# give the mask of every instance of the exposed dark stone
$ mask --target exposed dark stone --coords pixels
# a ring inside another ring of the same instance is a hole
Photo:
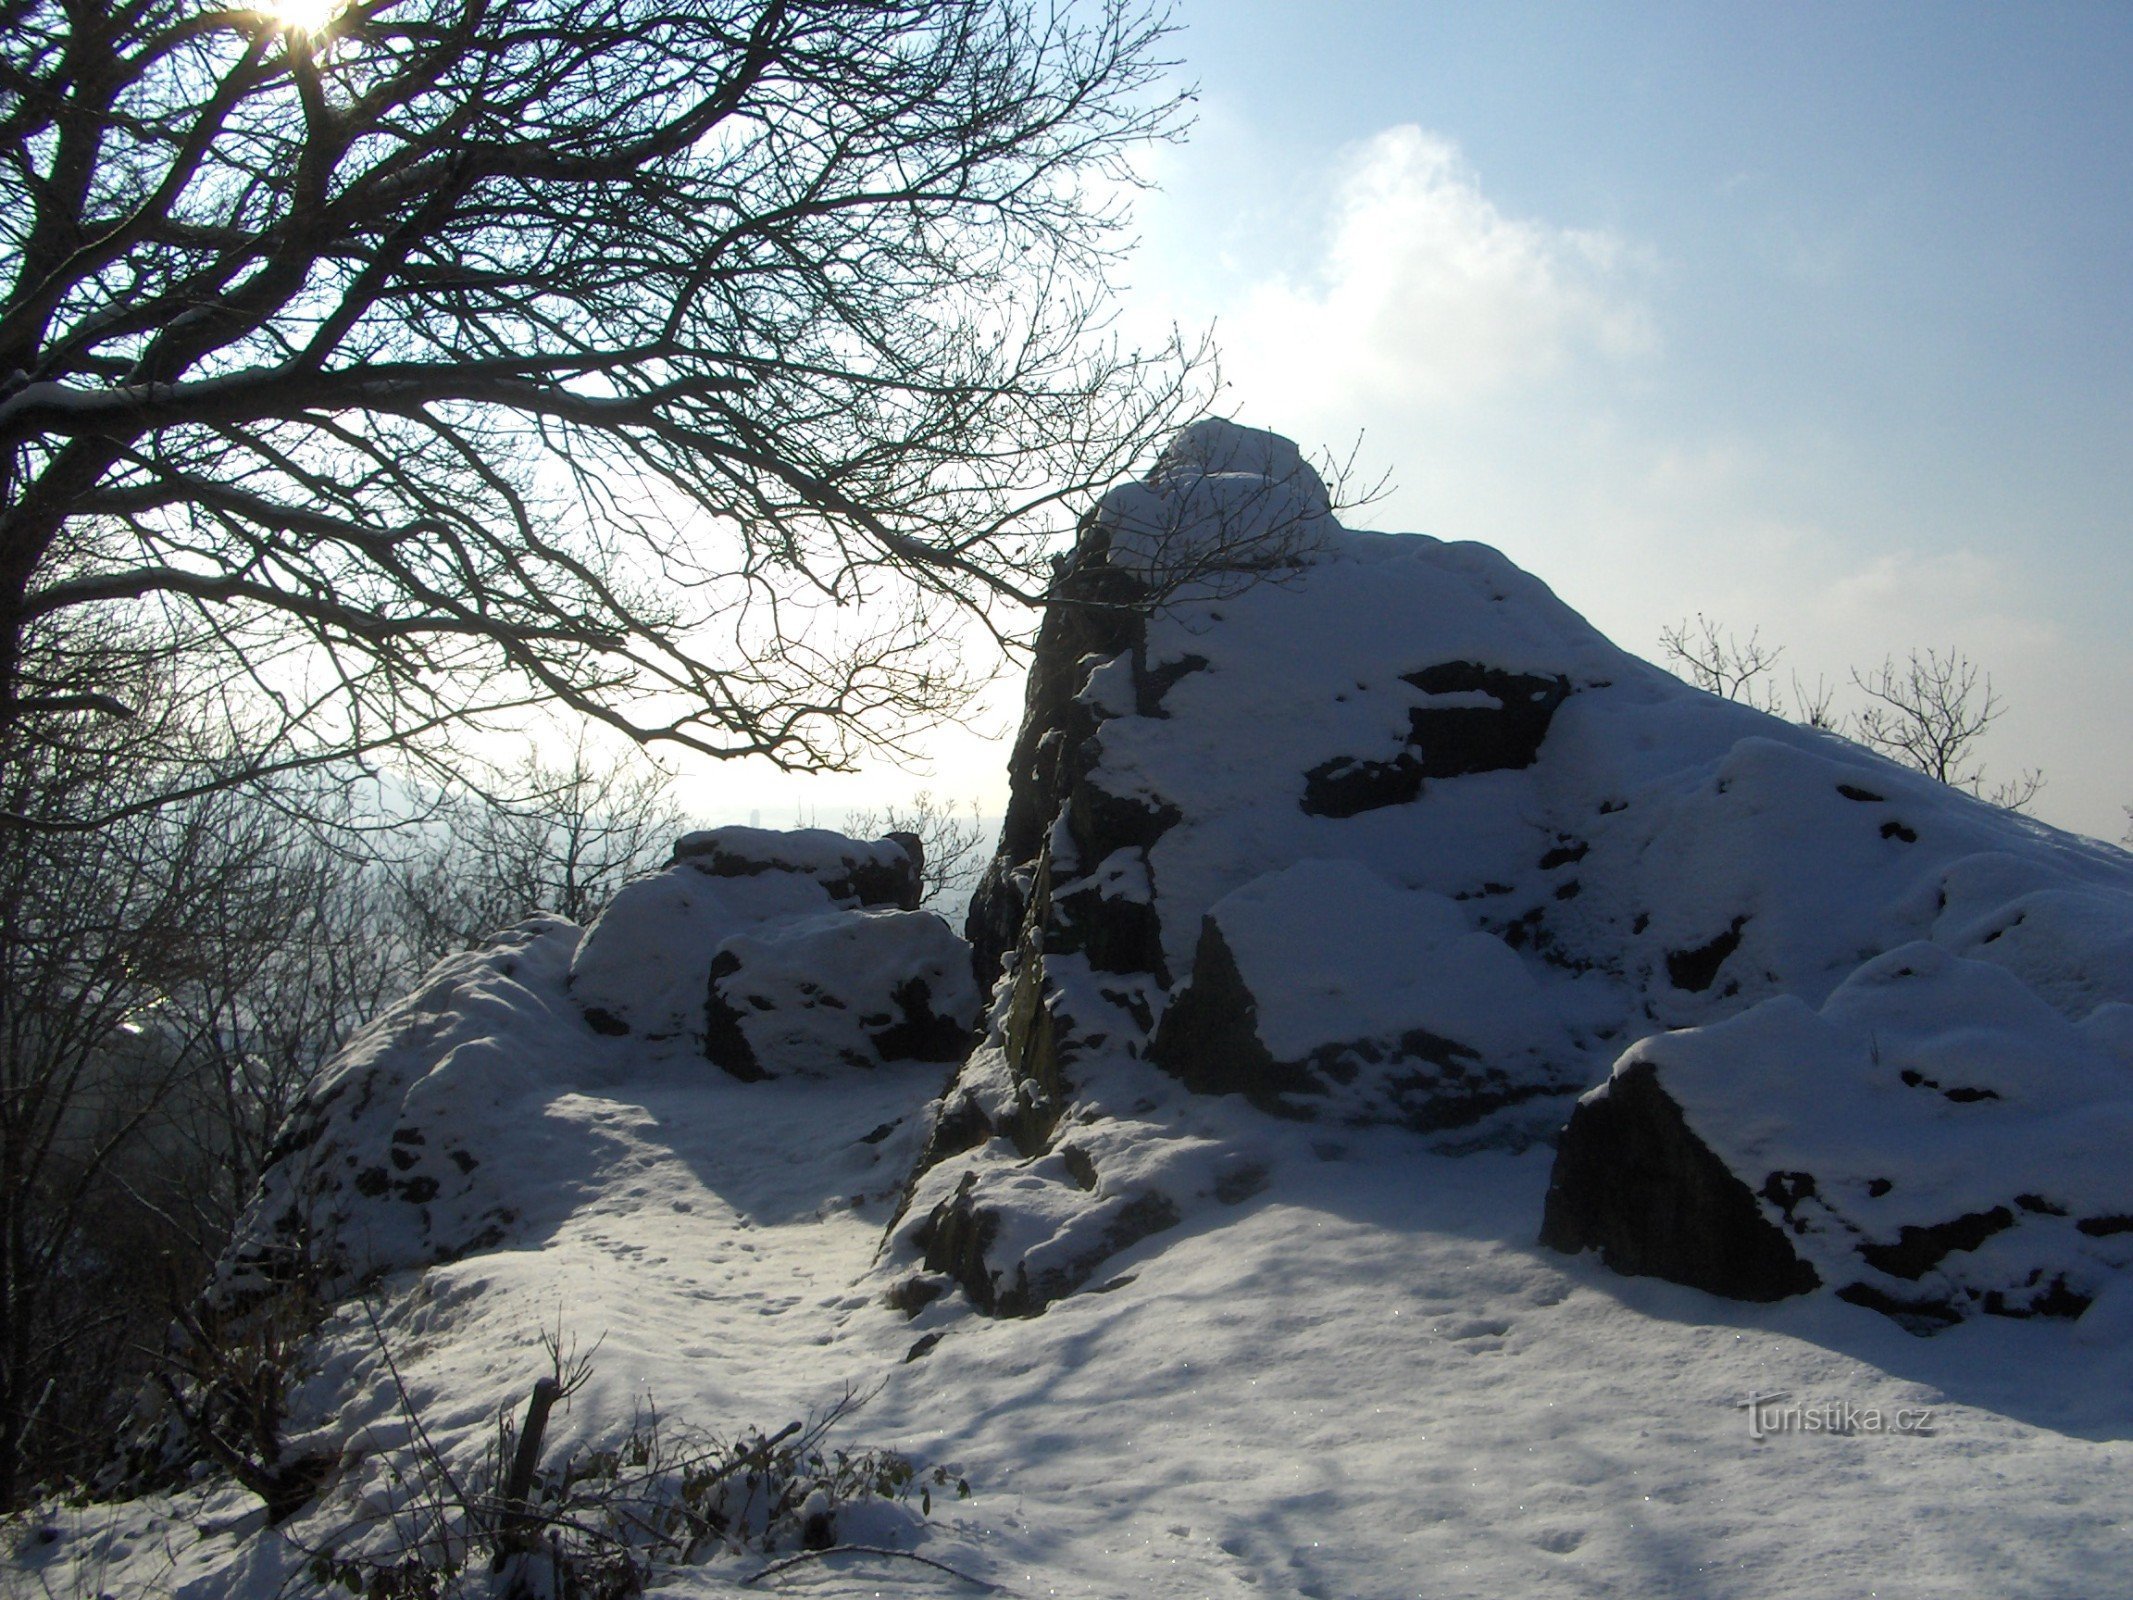
[[[1590,845],[1583,841],[1571,840],[1552,848],[1542,856],[1538,864],[1542,870],[1550,870],[1582,860],[1589,852]]]
[[[1572,690],[1568,678],[1512,673],[1466,661],[1444,662],[1404,675],[1404,680],[1427,693],[1483,692],[1500,702],[1496,707],[1476,706],[1410,708],[1407,747],[1386,758],[1355,756],[1332,759],[1306,772],[1301,808],[1308,814],[1340,818],[1410,802],[1421,796],[1424,780],[1531,766],[1556,710]]]
[[[1077,1185],[1085,1191],[1094,1191],[1098,1184],[1098,1176],[1093,1160],[1086,1151],[1077,1146],[1067,1145],[1061,1147],[1058,1152],[1065,1168]]]
[[[1257,1005],[1213,916],[1204,916],[1190,981],[1169,1005],[1149,1046],[1150,1060],[1199,1094],[1241,1093],[1261,1108],[1289,1117],[1300,1114],[1283,1096],[1324,1092],[1322,1086],[1298,1063],[1276,1063],[1257,1033]]]
[[[1892,819],[1883,823],[1879,831],[1883,839],[1895,838],[1905,843],[1915,843],[1919,837],[1915,831],[1899,821]]]
[[[1043,848],[1046,833],[1094,759],[1088,737],[1095,725],[1090,711],[1076,699],[1087,682],[1088,661],[1144,652],[1146,593],[1133,578],[1106,565],[1109,538],[1092,514],[1084,519],[1075,551],[1057,562],[1032,658],[1023,718],[1010,759],[1010,796],[998,849],[974,896],[966,928],[981,989],[990,988],[1020,936],[1027,908],[1017,876],[1027,873]]]
[[[1092,888],[1054,901],[1057,914],[1047,940],[1048,950],[1061,953],[1080,952],[1094,971],[1120,974],[1148,973],[1167,986],[1168,973],[1162,950],[1160,915],[1148,900],[1104,896]]]
[[[1748,1187],[1698,1138],[1648,1062],[1639,1062],[1618,1073],[1599,1091],[1579,1103],[1562,1134],[1546,1200],[1540,1241],[1568,1254],[1596,1247],[1610,1268],[1626,1274],[1656,1276],[1738,1300],[1769,1301],[1815,1289],[1820,1279],[1761,1209]]]
[[[1901,1227],[1896,1243],[1861,1243],[1856,1252],[1870,1265],[1891,1276],[1915,1281],[1955,1250],[1972,1250],[1991,1236],[2014,1225],[2014,1214],[2005,1206],[1997,1206],[1988,1211],[1967,1214],[1937,1225]]]
[[[1176,660],[1151,667],[1138,677],[1135,685],[1137,714],[1146,717],[1167,717],[1161,703],[1172,687],[1183,678],[1208,667],[1208,659],[1196,654],[1189,654]]]
[[[894,1121],[878,1125],[865,1135],[860,1136],[858,1142],[870,1145],[879,1144],[893,1133],[898,1123]]]
[[[1805,1233],[1806,1221],[1795,1216],[1796,1209],[1806,1200],[1817,1197],[1816,1181],[1810,1173],[1773,1171],[1767,1177],[1760,1193],[1783,1213],[1795,1233]]]
[[[1213,1197],[1225,1206],[1239,1204],[1264,1190],[1269,1180],[1269,1171],[1263,1163],[1252,1161],[1243,1161],[1227,1168],[1217,1176],[1212,1189]]]
[[[588,1025],[597,1033],[612,1037],[626,1036],[630,1031],[628,1024],[606,1009],[594,1005],[583,1008],[583,1016]]]
[[[1308,815],[1342,818],[1413,801],[1420,796],[1424,773],[1422,763],[1411,751],[1404,750],[1387,762],[1344,757],[1332,759],[1306,772],[1301,808]]]
[[[1087,780],[1075,784],[1069,795],[1067,815],[1069,832],[1082,852],[1083,866],[1093,867],[1116,850],[1132,847],[1146,849],[1180,820],[1181,813],[1170,803],[1116,795]]]
[[[938,1275],[914,1274],[894,1284],[885,1296],[886,1305],[900,1312],[908,1319],[916,1317],[923,1309],[948,1291],[950,1281]]]
[[[2041,1317],[2071,1319],[2080,1317],[2093,1302],[2093,1297],[2073,1289],[2067,1284],[2063,1275],[2055,1275],[2047,1286],[2025,1299],[2018,1299],[2003,1290],[1987,1290],[1981,1308],[1989,1314],[2022,1319]],[[2032,1275],[2032,1282],[2041,1277],[2040,1269]]]
[[[1838,784],[1837,793],[1846,798],[1858,802],[1879,803],[1885,800],[1883,796],[1849,784]]]
[[[764,1070],[743,1030],[741,1014],[723,995],[719,980],[740,971],[741,963],[731,951],[720,951],[712,961],[706,1010],[705,1053],[710,1060],[735,1078],[749,1082],[766,1081],[770,1075]]]
[[[826,872],[778,858],[773,842],[779,836],[770,829],[714,829],[687,835],[677,843],[673,858],[713,877],[751,877],[770,872],[799,871],[814,878],[833,900],[871,906],[916,910],[923,896],[923,849],[914,833],[896,833],[887,837],[900,848],[894,858],[883,862],[871,852],[847,854],[843,872]]]
[[[2077,1220],[2076,1227],[2083,1234],[2092,1237],[2106,1237],[2127,1232],[2133,1232],[2133,1216],[2121,1215],[2104,1215]]]
[[[1425,778],[1529,767],[1537,756],[1555,711],[1572,691],[1568,678],[1513,673],[1467,661],[1440,663],[1403,676],[1405,681],[1428,694],[1483,692],[1498,700],[1501,708],[1471,707],[1411,708],[1409,742],[1417,748]]]
[[[1940,1093],[1951,1102],[1961,1104],[2000,1099],[2000,1095],[1994,1089],[1962,1086],[1946,1089],[1938,1082],[1912,1069],[1905,1069],[1899,1075],[1902,1082],[1910,1087],[1923,1087]]]
[[[1043,958],[1042,942],[1051,919],[1051,873],[1048,849],[1039,857],[1033,877],[1029,911],[1021,934],[1007,1012],[1003,1020],[1002,1043],[1008,1066],[1021,1092],[1016,1107],[994,1131],[1007,1135],[1024,1155],[1034,1155],[1046,1148],[1065,1103],[1068,1087],[1062,1070],[1064,1054],[1050,1003],[1051,989]]]
[[[1700,992],[1709,989],[1720,967],[1738,948],[1747,920],[1746,916],[1736,916],[1728,929],[1705,945],[1685,950],[1668,952],[1665,958],[1669,979],[1675,988],[1690,992]]]
[[[968,1051],[970,1031],[951,1016],[940,1016],[932,1010],[930,987],[922,977],[913,976],[895,987],[890,994],[900,1013],[898,1019],[885,1028],[869,1031],[868,1038],[883,1061],[910,1060],[940,1063],[960,1061]]]
[[[970,1196],[977,1175],[965,1172],[955,1194],[937,1204],[915,1231],[925,1268],[946,1275],[962,1286],[974,1305],[986,1314],[998,1314],[992,1277],[985,1256],[997,1229],[997,1218],[976,1208]]]
[[[1835,1290],[1838,1298],[1888,1316],[1915,1334],[1930,1335],[1961,1320],[1961,1313],[1945,1299],[1937,1298],[1906,1299],[1895,1296],[1864,1282],[1855,1282]]]
[[[928,1140],[917,1170],[922,1171],[951,1156],[976,1147],[992,1137],[994,1130],[975,1100],[964,1093],[944,1100],[929,1133]]]

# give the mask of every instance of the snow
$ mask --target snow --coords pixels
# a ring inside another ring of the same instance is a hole
[[[714,959],[712,990],[747,1043],[754,1067],[775,1077],[787,1072],[821,1074],[838,1067],[914,1058],[936,1061],[961,1059],[980,1006],[967,946],[937,915],[921,911],[851,910],[768,922],[723,940]]]
[[[1277,1060],[1297,1060],[1326,1043],[1392,1037],[1417,1027],[1465,1045],[1494,1060],[1537,1054],[1566,1054],[1570,1048],[1530,972],[1503,940],[1474,931],[1457,903],[1427,890],[1401,890],[1355,862],[1306,860],[1256,879],[1223,897],[1207,913],[1220,928],[1257,1003],[1257,1035]]]
[[[24,1591],[254,1600],[311,1592],[302,1546],[386,1538],[425,1448],[468,1478],[547,1365],[544,1332],[593,1352],[594,1377],[552,1424],[547,1459],[620,1445],[648,1413],[728,1438],[865,1395],[834,1443],[895,1449],[968,1478],[971,1498],[864,1510],[850,1527],[1024,1595],[1169,1596],[2133,1596],[2124,1561],[2133,1450],[2133,1232],[2079,1224],[2133,1214],[2133,858],[1974,803],[1850,746],[1704,696],[1616,649],[1535,580],[1486,547],[1339,530],[1286,441],[1206,424],[1105,504],[1117,563],[1186,579],[1147,635],[1144,667],[1182,669],[1148,715],[1125,657],[1084,662],[1099,792],[1177,814],[1151,842],[1078,856],[1068,818],[1050,829],[1052,896],[1153,919],[1169,981],[1026,945],[989,1001],[986,1037],[964,1067],[837,1071],[853,1020],[918,964],[937,1010],[974,1017],[946,929],[919,914],[838,909],[832,886],[901,852],[746,829],[692,838],[585,933],[549,919],[442,967],[330,1067],[289,1161],[267,1184],[232,1280],[271,1261],[278,1216],[323,1206],[362,1297],[345,1299],[310,1347],[286,1432],[346,1450],[320,1498],[278,1531],[226,1484],[49,1514],[14,1531],[4,1581]],[[1817,1200],[1771,1216],[1820,1271],[1825,1290],[1764,1306],[1730,1302],[1536,1245],[1562,1097],[1455,1136],[1263,1115],[1237,1095],[1195,1095],[1144,1057],[1154,1023],[1188,984],[1206,918],[1223,932],[1276,1057],[1425,1028],[1558,1087],[1646,1063],[1732,1171],[1816,1173]],[[2025,1292],[2058,1280],[2092,1300],[2078,1319],[1976,1316],[1928,1339],[1829,1291],[1871,1273],[1858,1248],[1999,1207],[2010,1223],[1889,1293]],[[1340,815],[1305,809],[1310,774],[1332,762],[1452,765],[1459,718],[1517,718],[1519,675],[1566,688],[1526,762],[1424,775],[1414,794]],[[1060,1121],[1033,1154],[1002,1134],[915,1172],[949,1082],[1001,1128],[1038,1093],[1010,1060],[1011,1029],[1042,1012],[1063,1058]],[[939,1572],[841,1555],[743,1591],[765,1555],[722,1551],[661,1576],[673,1595],[952,1593]],[[988,1317],[920,1258],[928,1218],[960,1197],[985,1210],[1003,1288],[1050,1279],[1071,1288],[1035,1317]],[[723,949],[736,1012],[787,1071],[744,1083],[702,1058],[703,1005]],[[1923,1430],[1750,1434],[1752,1398],[1931,1417]],[[1297,563],[1240,589],[1201,564],[1223,540]],[[1428,670],[1462,662],[1510,676],[1448,689]],[[1159,1197],[1172,1225],[1134,1231]]]
[[[408,1392],[441,1450],[471,1469],[498,1407],[517,1407],[546,1363],[539,1332],[557,1325],[595,1354],[596,1381],[557,1416],[553,1449],[617,1440],[648,1396],[664,1416],[718,1429],[777,1422],[837,1398],[847,1382],[880,1389],[848,1425],[848,1443],[893,1446],[966,1475],[974,1495],[869,1530],[1024,1595],[1570,1597],[2124,1595],[2125,1473],[2133,1464],[2133,1313],[2114,1301],[2117,1336],[2090,1340],[2091,1326],[1984,1321],[1919,1341],[1877,1314],[1820,1298],[1749,1307],[1556,1256],[1531,1244],[1548,1152],[1440,1157],[1387,1130],[1346,1134],[1336,1155],[1308,1129],[1266,1124],[1274,1183],[1211,1226],[1145,1243],[1116,1263],[1117,1288],[1067,1298],[1036,1321],[986,1322],[938,1302],[909,1323],[863,1287],[902,1150],[858,1143],[868,1127],[902,1115],[901,1141],[930,1090],[897,1074],[850,1075],[838,1084],[735,1084],[635,1040],[592,1039],[588,1066],[615,1074],[614,1089],[562,1098],[553,1113],[602,1130],[574,1216],[548,1236],[393,1282],[385,1325]],[[266,1600],[297,1565],[287,1540],[316,1539],[391,1493],[385,1468],[409,1430],[366,1327],[349,1328],[304,1405],[368,1441],[364,1457],[285,1533],[262,1532],[240,1496],[214,1492],[57,1514],[58,1541],[17,1558],[16,1577],[65,1592],[74,1560],[115,1598]],[[1744,1403],[1778,1392],[1809,1402],[1931,1409],[1928,1435],[1749,1435]],[[959,1592],[936,1573],[854,1558],[823,1564],[771,1591],[834,1597]],[[676,1597],[736,1595],[762,1559],[721,1557],[670,1575]],[[916,1362],[905,1353],[933,1331],[945,1337]]]
[[[850,879],[855,869],[868,865],[893,870],[905,864],[903,847],[888,839],[864,843],[828,829],[778,830],[736,825],[685,833],[674,848],[676,860],[701,861],[711,870],[732,876],[767,870],[802,873],[828,885]]]
[[[686,860],[626,883],[588,932],[571,965],[571,986],[578,1003],[650,1038],[700,1035],[711,965],[719,945],[726,939],[767,920],[827,912],[835,903],[815,879],[797,874],[769,873],[753,877],[715,877]]]

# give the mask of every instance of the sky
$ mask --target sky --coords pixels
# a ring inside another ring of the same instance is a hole
[[[2047,822],[2118,840],[2133,793],[2133,9],[2115,5],[1466,5],[1185,0],[1171,50],[1199,94],[1192,137],[1150,154],[1120,311],[1130,333],[1213,327],[1225,382],[1216,409],[1354,461],[1354,485],[1388,484],[1345,522],[1494,544],[1628,649],[1656,655],[1660,629],[1700,614],[1784,650],[1779,677],[1837,685],[1839,711],[1859,703],[1848,676],[1918,649],[1960,650],[1988,673],[2006,709],[1982,745],[1989,778],[2040,767],[2047,784],[2030,809]],[[719,773],[712,820],[821,821],[921,786],[1000,809],[1017,683],[980,709],[976,731],[936,739],[927,770],[808,782]]]

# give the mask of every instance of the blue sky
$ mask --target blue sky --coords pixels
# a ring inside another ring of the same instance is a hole
[[[1833,682],[1916,647],[1959,648],[1986,667],[2008,708],[1984,749],[1994,777],[2040,765],[2049,783],[2032,809],[2045,820],[2118,839],[2133,795],[2133,8],[2121,5],[1481,5],[1185,0],[1173,52],[1201,91],[1194,137],[1151,156],[1125,307],[1129,328],[1214,324],[1229,384],[1220,408],[1316,447],[1357,448],[1360,479],[1389,473],[1396,489],[1349,522],[1494,543],[1631,650],[1654,653],[1660,627],[1700,611],[1787,647],[1784,669]],[[994,796],[1000,750],[965,740],[943,743],[934,787]],[[828,822],[843,786],[819,791]]]
[[[1833,681],[1913,647],[1961,648],[1988,669],[2008,708],[1985,751],[1995,774],[2042,765],[2044,818],[2117,838],[2133,787],[2133,20],[2127,6],[1315,5],[1199,0],[1181,7],[1177,54],[1202,90],[1196,137],[1153,161],[1131,298],[1135,316],[1215,323],[1232,382],[1224,406],[1315,445],[1360,447],[1364,478],[1389,470],[1398,489],[1350,520],[1497,544],[1631,649],[1652,651],[1660,626],[1700,611],[1789,647],[1784,667]]]

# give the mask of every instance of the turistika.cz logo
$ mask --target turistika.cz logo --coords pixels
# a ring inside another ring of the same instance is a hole
[[[1750,1438],[1759,1441],[1779,1434],[1868,1435],[1894,1434],[1931,1435],[1934,1431],[1932,1408],[1923,1407],[1882,1408],[1835,1401],[1808,1403],[1794,1399],[1788,1391],[1753,1395],[1740,1405],[1748,1414]]]

